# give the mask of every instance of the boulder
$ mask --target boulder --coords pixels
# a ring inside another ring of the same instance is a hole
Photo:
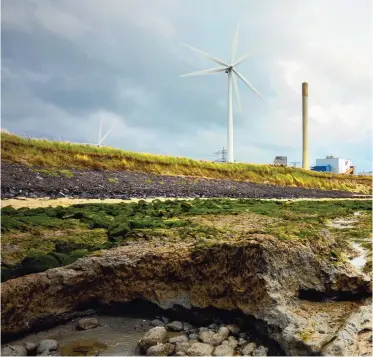
[[[213,356],[233,356],[234,354],[234,349],[231,347],[227,345],[220,345],[216,347],[213,353]]]
[[[26,342],[25,344],[24,342],[24,347],[26,348],[28,355],[32,355],[36,354],[36,350],[37,346],[35,343],[30,342]]]
[[[36,351],[37,354],[41,354],[47,351],[48,352],[57,350],[58,346],[58,342],[56,340],[50,339],[45,339],[43,340],[42,340],[38,343]]]
[[[174,321],[172,322],[167,324],[166,326],[169,331],[179,332],[183,330],[183,326],[182,322],[178,321]]]
[[[189,340],[198,340],[198,334],[194,333],[191,333],[189,336]]]
[[[242,348],[241,353],[244,356],[248,356],[252,355],[252,354],[256,348],[256,344],[254,342],[250,342],[252,343],[248,343],[245,347]]]
[[[240,328],[236,325],[235,324],[231,324],[226,326],[226,328],[228,328],[228,331],[229,329],[231,335],[238,336],[240,332]]]
[[[263,346],[260,346],[253,351],[253,356],[267,356],[268,350],[269,349]]]
[[[189,323],[188,322],[184,322],[183,325],[183,330],[187,332],[193,330],[193,326]]]
[[[178,343],[187,342],[189,341],[188,337],[184,335],[179,335],[181,336],[176,336],[169,339],[169,343],[177,344]]]
[[[238,346],[238,342],[234,336],[229,336],[227,340],[224,341],[227,341],[227,345],[232,348],[234,349]]]
[[[187,351],[187,355],[192,356],[211,356],[213,352],[214,348],[210,345],[205,343],[204,343],[197,342],[193,343]]]
[[[27,356],[27,351],[25,347],[21,345],[10,345],[3,348],[2,348],[1,352],[1,356]]]
[[[178,352],[182,352],[186,354],[187,350],[189,349],[192,344],[193,343],[187,342],[180,342],[182,343],[177,343],[175,347],[175,351]]]
[[[157,343],[157,344],[152,346],[147,349],[146,354],[148,356],[167,356],[172,354],[173,353],[175,348],[173,344],[168,343],[162,344],[164,343]]]
[[[225,327],[220,327],[217,333],[209,330],[210,331],[205,331],[201,333],[200,333],[199,337],[200,341],[211,345],[216,346],[220,345],[228,336],[229,334],[229,330]]]
[[[165,326],[165,322],[161,321],[163,320],[156,319],[154,321],[153,319],[150,323],[150,326],[156,327],[160,326],[158,327],[163,327]]]
[[[83,318],[79,320],[77,328],[81,330],[86,330],[96,328],[98,325],[98,320],[95,318]]]
[[[146,351],[150,347],[155,345],[159,343],[165,343],[167,340],[167,332],[165,328],[163,327],[155,327],[146,332],[145,335],[140,339],[139,344],[138,344],[141,350]]]

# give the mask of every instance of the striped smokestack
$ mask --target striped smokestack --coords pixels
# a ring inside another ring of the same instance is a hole
[[[308,83],[303,81],[302,86],[302,124],[303,142],[303,146],[302,167],[304,169],[309,170],[309,162],[308,141]]]

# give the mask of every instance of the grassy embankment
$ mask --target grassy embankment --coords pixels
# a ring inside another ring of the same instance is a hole
[[[46,270],[51,268],[70,264],[80,257],[93,254],[100,255],[102,249],[110,249],[121,245],[151,242],[182,242],[190,245],[196,249],[210,247],[216,243],[268,238],[283,240],[297,240],[328,256],[334,264],[342,263],[346,258],[344,251],[350,239],[370,238],[372,226],[371,217],[372,203],[367,200],[321,201],[267,201],[243,199],[236,200],[224,199],[212,199],[206,200],[197,199],[193,200],[160,201],[146,202],[142,200],[136,203],[102,204],[89,204],[64,207],[27,209],[23,208],[16,210],[10,207],[3,208],[1,213],[2,223],[2,281],[13,277]],[[325,233],[326,223],[333,219],[343,217],[352,217],[357,210],[362,214],[353,218],[358,220],[350,234],[345,230],[331,228]],[[336,239],[337,243],[334,247],[330,247],[330,235]]]
[[[367,194],[372,192],[372,181],[370,176],[337,175],[303,170],[299,168],[283,167],[272,167],[268,165],[244,164],[245,163],[227,164],[201,161],[184,158],[129,152],[113,148],[74,144],[63,142],[54,142],[46,140],[28,139],[6,133],[1,133],[1,148],[2,158],[9,161],[43,168],[52,174],[70,177],[74,174],[68,170],[75,169],[116,170],[127,170],[166,175],[181,175],[205,178],[227,179],[287,186],[311,188],[326,190],[341,190]]]

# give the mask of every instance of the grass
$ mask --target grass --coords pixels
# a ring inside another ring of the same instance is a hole
[[[102,204],[81,204],[67,207],[43,208],[23,208],[16,210],[10,207],[4,207],[1,212],[2,228],[2,277],[3,281],[13,277],[46,270],[55,267],[70,264],[80,257],[92,254],[99,255],[102,249],[109,249],[130,242],[139,242],[151,240],[174,241],[182,241],[203,249],[221,241],[233,241],[262,235],[286,241],[296,239],[321,251],[321,254],[329,254],[333,260],[339,261],[344,258],[341,251],[348,239],[355,239],[356,233],[349,236],[344,230],[330,230],[333,237],[338,239],[338,243],[331,250],[326,249],[328,236],[324,232],[327,221],[337,218],[352,216],[354,212],[360,211],[361,227],[365,233],[371,230],[371,220],[367,219],[371,214],[371,203],[367,200],[313,201],[268,201],[249,199],[211,199],[207,200],[195,199],[190,201],[182,200],[155,200],[148,202],[141,200],[136,203]]]
[[[225,179],[271,184],[285,186],[312,188],[324,190],[341,190],[367,194],[372,192],[372,178],[367,176],[339,175],[303,170],[299,168],[285,167],[275,167],[267,165],[261,165],[240,163],[228,164],[194,160],[186,158],[129,152],[118,149],[112,148],[35,139],[29,139],[7,133],[1,133],[1,147],[2,159],[17,163],[44,168],[48,170],[90,169],[99,170],[127,170],[166,175],[176,175],[192,176],[198,178]]]

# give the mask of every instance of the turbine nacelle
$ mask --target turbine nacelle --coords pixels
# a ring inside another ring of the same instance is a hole
[[[234,66],[230,66],[226,68],[228,69],[225,70],[225,73],[228,73],[232,71],[233,67]]]

